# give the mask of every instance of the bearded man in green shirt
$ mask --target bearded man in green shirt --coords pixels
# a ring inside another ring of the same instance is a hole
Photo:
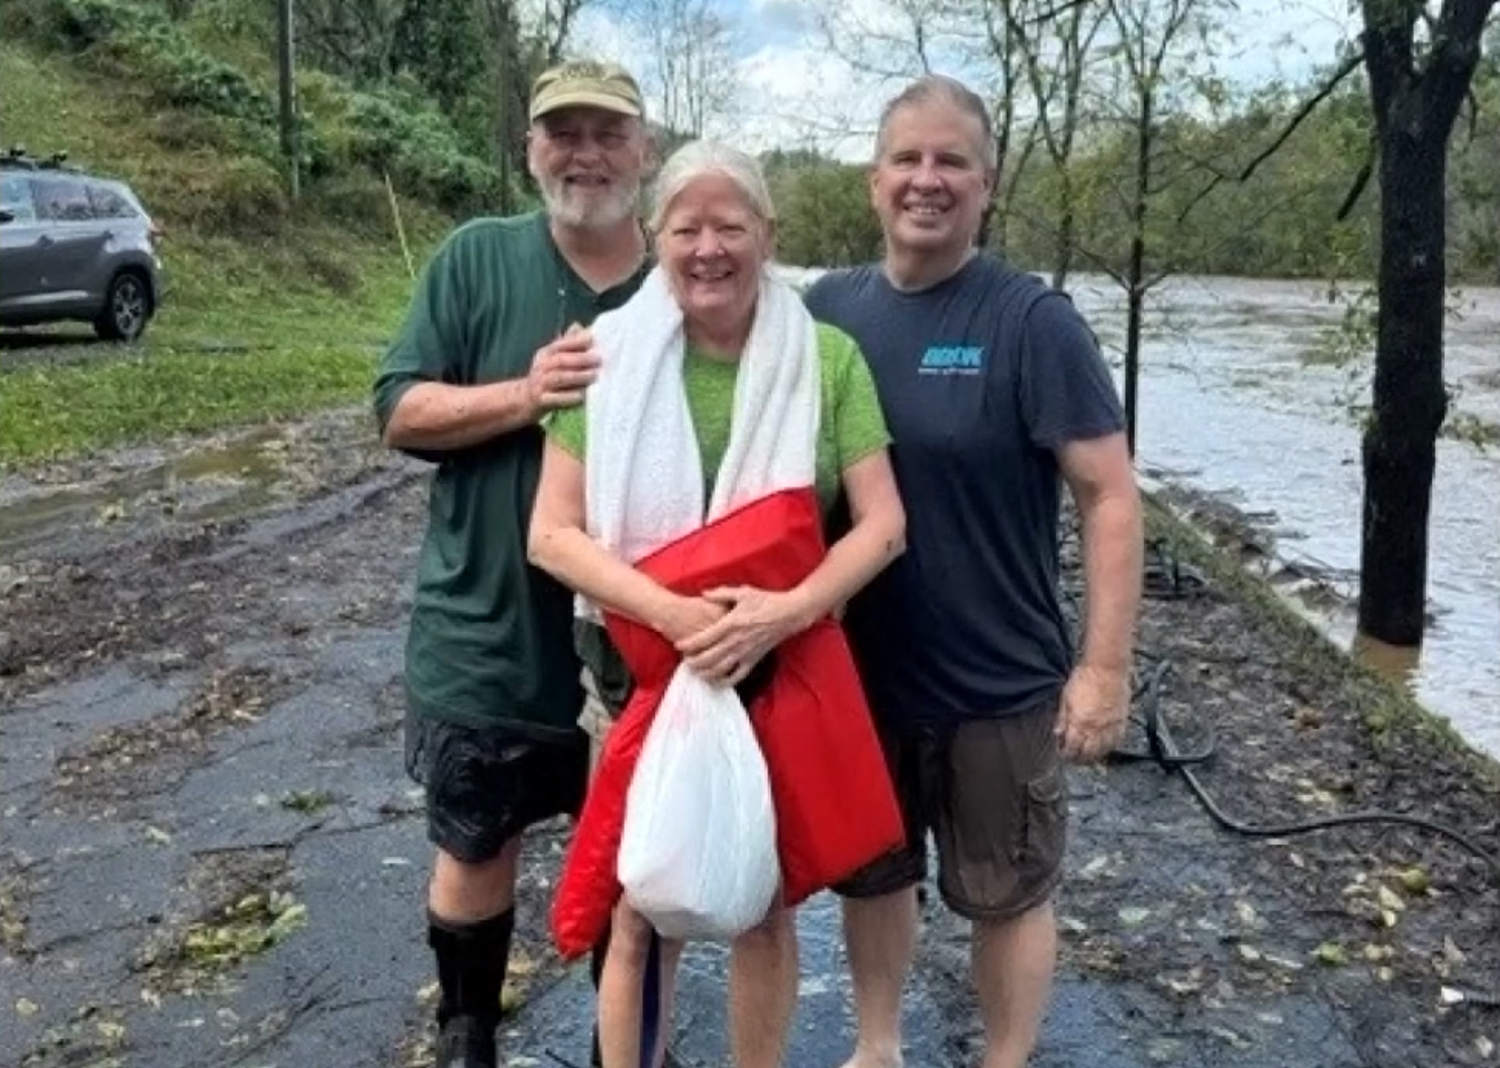
[[[447,238],[424,271],[402,331],[384,358],[373,392],[384,443],[434,462],[427,533],[422,547],[406,657],[407,770],[427,788],[428,834],[438,849],[428,897],[429,941],[435,953],[439,983],[437,1068],[494,1068],[499,999],[511,940],[520,834],[533,823],[577,809],[586,786],[588,745],[576,725],[581,699],[572,642],[570,594],[526,561],[526,537],[544,440],[537,421],[549,412],[579,404],[599,365],[585,323],[628,299],[643,278],[647,247],[637,217],[638,189],[651,156],[638,85],[623,69],[599,63],[573,62],[546,71],[533,84],[527,161],[545,202],[544,212],[468,222]]]

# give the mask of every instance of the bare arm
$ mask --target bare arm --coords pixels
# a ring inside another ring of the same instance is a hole
[[[588,331],[576,327],[538,350],[526,377],[478,385],[456,385],[434,381],[419,382],[402,393],[384,429],[383,442],[393,448],[439,451],[467,447],[533,424],[549,410],[579,404],[586,388],[593,380],[599,363]]]
[[[745,586],[706,592],[706,597],[732,607],[723,620],[677,646],[693,669],[712,681],[730,685],[740,682],[767,652],[846,602],[905,549],[905,516],[886,449],[881,449],[852,464],[842,475],[851,510],[852,528],[832,546],[821,564],[798,586],[781,594]]]
[[[1064,444],[1058,455],[1060,467],[1074,497],[1082,522],[1086,601],[1082,655],[1064,691],[1058,729],[1065,757],[1084,761],[1100,759],[1118,740],[1128,710],[1130,666],[1141,585],[1142,551],[1142,522],[1139,496],[1124,434],[1116,434]]]
[[[905,550],[905,516],[886,449],[882,448],[854,463],[843,472],[842,480],[850,505],[852,528],[830,548],[824,560],[791,594],[800,602],[802,628],[840,607]]]
[[[1124,434],[1113,435],[1068,443],[1059,451],[1059,462],[1082,520],[1086,599],[1086,618],[1081,662],[1111,669],[1129,670],[1141,585],[1142,553],[1142,528],[1140,500]]]
[[[704,628],[724,614],[724,609],[701,598],[684,597],[674,593],[601,547],[585,530],[585,465],[554,442],[548,441],[544,447],[541,475],[530,526],[528,552],[531,562],[598,604],[643,623],[675,642]]]

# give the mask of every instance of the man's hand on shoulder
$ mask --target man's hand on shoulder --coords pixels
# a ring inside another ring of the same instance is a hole
[[[593,336],[589,330],[574,324],[560,337],[544,345],[536,352],[526,379],[527,396],[538,418],[555,409],[575,406],[583,402],[585,389],[596,379],[600,361],[599,355],[593,347]]]
[[[1056,729],[1063,759],[1078,763],[1092,763],[1103,759],[1119,742],[1124,732],[1130,697],[1128,669],[1096,666],[1082,661],[1074,669],[1063,690]]]

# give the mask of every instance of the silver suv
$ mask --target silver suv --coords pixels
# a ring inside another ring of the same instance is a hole
[[[158,252],[162,232],[127,185],[63,167],[58,157],[43,162],[15,150],[0,156],[0,326],[17,326],[60,320],[90,321],[100,337],[131,342],[139,337],[160,301],[163,274]]]

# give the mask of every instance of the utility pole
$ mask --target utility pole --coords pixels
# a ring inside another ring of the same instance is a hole
[[[299,196],[298,141],[296,123],[293,28],[293,0],[277,0],[278,16],[278,45],[281,148],[288,165],[290,197],[295,201]]]

